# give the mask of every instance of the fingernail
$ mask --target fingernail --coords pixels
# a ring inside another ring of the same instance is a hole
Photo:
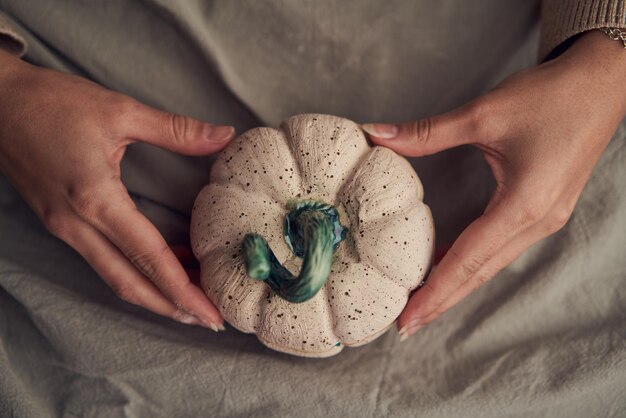
[[[398,134],[399,129],[396,125],[384,124],[363,124],[361,126],[364,131],[373,136],[384,139],[390,139],[395,138]]]
[[[223,324],[218,324],[211,322],[207,324],[206,325],[206,326],[216,332],[223,331],[225,331],[225,328]]]
[[[212,330],[216,332],[223,331],[225,331],[225,328],[223,324],[216,323],[209,319],[204,319],[200,321],[201,325]]]
[[[178,321],[182,323],[192,325],[196,325],[200,324],[200,322],[198,318],[190,314],[180,311],[178,313],[174,315],[174,318]]]
[[[234,136],[235,131],[234,127],[230,126],[214,125],[205,125],[205,138],[212,142],[224,142],[230,139]]]
[[[404,341],[425,325],[420,323],[419,324],[419,320],[415,320],[408,323],[401,328],[398,332],[400,337],[400,341],[402,342]]]
[[[404,332],[401,332],[399,333],[400,337],[400,342],[403,342],[411,336],[421,328],[422,328],[422,325],[419,325],[413,328],[410,328]]]

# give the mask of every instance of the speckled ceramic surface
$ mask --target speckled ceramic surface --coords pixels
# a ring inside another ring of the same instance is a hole
[[[423,189],[415,172],[404,158],[385,148],[370,146],[358,125],[346,119],[327,115],[305,114],[291,117],[282,123],[280,129],[256,128],[241,135],[224,150],[213,165],[209,183],[197,197],[192,214],[191,241],[194,252],[201,264],[203,288],[229,324],[243,332],[255,333],[264,344],[275,350],[301,356],[324,357],[336,354],[345,346],[358,346],[373,340],[391,326],[407,302],[409,292],[420,284],[430,267],[434,245],[434,230],[430,209],[422,203]],[[246,272],[242,242],[247,233],[255,233],[265,238],[280,263],[297,277],[303,260],[294,254],[285,239],[284,225],[289,202],[309,199],[327,203],[337,208],[340,224],[348,228],[345,237],[334,253],[328,279],[318,292],[305,302],[293,303],[276,294],[264,281],[250,279]]]

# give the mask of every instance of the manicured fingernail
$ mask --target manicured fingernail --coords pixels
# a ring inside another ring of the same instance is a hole
[[[223,331],[225,331],[225,328],[223,324],[218,324],[214,323],[210,322],[212,323],[207,323],[205,326],[211,329],[216,332]]]
[[[408,323],[403,326],[398,332],[400,337],[400,341],[402,342],[412,335],[417,331],[425,325],[419,322],[419,320],[415,320]]]
[[[385,124],[363,124],[361,126],[364,131],[373,136],[384,139],[390,139],[395,138],[398,134],[399,130],[397,126],[393,125]]]
[[[423,326],[421,325],[419,325],[413,328],[410,328],[404,332],[401,332],[399,333],[400,337],[400,342],[403,342],[411,336],[416,332]]]
[[[205,125],[205,138],[212,142],[224,142],[230,139],[234,136],[235,131],[234,127],[230,126],[214,125]]]
[[[221,331],[225,331],[225,328],[223,324],[220,324],[210,319],[201,319],[200,321],[200,325],[201,325],[212,330],[216,332]]]
[[[175,319],[180,322],[186,324],[192,325],[196,325],[200,324],[200,322],[198,318],[190,314],[180,311],[176,314],[175,315]]]

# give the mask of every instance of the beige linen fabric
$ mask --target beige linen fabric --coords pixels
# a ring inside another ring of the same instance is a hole
[[[623,253],[626,225],[626,132],[623,125],[601,159],[566,229],[533,248],[490,283],[402,345],[393,331],[368,345],[327,360],[299,359],[266,350],[254,337],[231,330],[220,334],[171,322],[119,301],[76,253],[46,232],[18,195],[2,178],[0,185],[0,410],[11,416],[133,416],[137,417],[250,416],[372,417],[387,416],[624,416],[626,408],[622,394],[626,378],[624,337],[626,333]],[[29,46],[24,59],[39,65],[79,74],[156,107],[214,122],[234,124],[239,131],[261,125],[276,126],[284,117],[303,112],[331,113],[361,122],[408,120],[449,110],[481,94],[513,72],[535,64],[539,51],[539,2],[522,0],[310,1],[164,1],[0,0],[0,10]],[[123,163],[123,179],[141,208],[172,243],[187,240],[189,211],[196,194],[206,181],[211,158],[186,158],[145,145],[133,145]],[[470,147],[461,148],[411,161],[420,175],[436,221],[439,242],[449,241],[482,210],[491,190],[491,176],[481,156]]]
[[[542,27],[538,58],[543,61],[552,51],[569,38],[587,30],[604,27],[626,28],[626,0],[543,0],[541,17]],[[0,47],[20,56],[25,52],[26,42],[15,30],[15,28],[0,14]]]
[[[11,23],[9,18],[0,12],[0,48],[10,53],[20,57],[26,52],[26,43],[23,37],[19,35],[15,29],[15,24]]]

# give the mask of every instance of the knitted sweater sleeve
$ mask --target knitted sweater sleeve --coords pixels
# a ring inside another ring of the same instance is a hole
[[[542,0],[541,17],[541,33],[538,59],[542,61],[552,58],[561,52],[582,32],[603,27],[613,27],[626,29],[626,0]]]

